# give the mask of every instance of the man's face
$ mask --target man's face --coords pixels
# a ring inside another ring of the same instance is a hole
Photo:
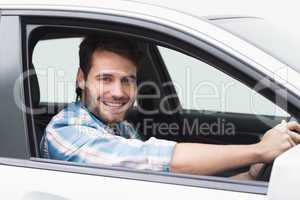
[[[112,52],[103,50],[104,51],[95,51],[92,57],[91,68],[86,79],[84,79],[83,74],[80,69],[77,78],[80,87],[83,91],[83,95],[82,98],[83,102],[91,112],[108,123],[113,123],[123,121],[126,113],[131,107],[135,101],[137,88],[136,81],[136,65],[130,60],[122,56]]]

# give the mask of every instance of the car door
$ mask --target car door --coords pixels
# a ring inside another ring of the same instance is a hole
[[[167,30],[163,31],[163,27],[148,29],[141,31],[140,27],[147,28],[142,19],[132,20],[126,17],[120,19],[136,29],[126,29],[120,21],[114,20],[115,15],[111,15],[112,19],[99,13],[93,15],[92,20],[83,13],[80,19],[78,12],[60,12],[55,13],[44,10],[21,12],[12,10],[3,13],[5,17],[1,16],[1,34],[6,37],[6,42],[1,47],[1,55],[5,55],[5,59],[1,59],[1,66],[7,66],[9,71],[5,74],[1,71],[3,84],[8,95],[0,101],[10,112],[1,112],[1,118],[7,118],[5,114],[10,113],[13,119],[2,121],[1,125],[6,128],[1,135],[3,143],[1,147],[1,156],[10,158],[1,158],[0,178],[7,181],[1,182],[1,188],[7,188],[1,193],[13,199],[75,199],[104,197],[137,199],[144,198],[164,198],[181,199],[186,197],[212,199],[220,198],[225,199],[266,199],[267,183],[246,181],[242,182],[220,177],[209,177],[167,173],[158,173],[132,170],[120,168],[112,168],[103,166],[83,165],[73,163],[37,158],[36,149],[37,141],[33,113],[22,110],[16,102],[12,90],[25,99],[24,105],[32,109],[42,107],[35,107],[33,97],[37,95],[31,79],[26,79],[22,88],[23,73],[31,67],[30,47],[30,39],[36,39],[31,34],[35,30],[42,29],[46,32],[51,29],[58,30],[76,30],[80,33],[91,29],[112,30],[124,33],[130,31],[129,35],[134,33],[137,38],[145,37],[146,33],[150,35],[147,39],[152,42],[159,40],[155,45],[173,46],[174,49],[182,49],[186,46],[197,48],[189,43],[178,40],[180,33],[173,29],[178,35],[171,40]],[[165,120],[160,116],[169,117],[176,121],[180,115],[184,116],[190,119],[201,118],[198,114],[191,114],[182,112],[173,114],[160,113],[157,119],[161,121]],[[153,62],[162,62],[155,56],[159,55],[153,46],[148,49]],[[163,71],[159,71],[161,75],[156,81],[162,83],[171,81]],[[177,94],[172,101],[166,101],[167,111],[171,111],[174,101],[178,101]],[[164,94],[161,98],[172,94],[172,89],[165,89],[160,85]],[[45,17],[54,14],[56,17]],[[8,74],[13,69],[15,73]],[[190,52],[187,48],[184,52]],[[12,150],[16,151],[15,156]],[[13,31],[11,35],[8,31]],[[9,49],[9,54],[5,51]],[[140,25],[136,26],[137,21]],[[64,19],[66,15],[70,16]]]

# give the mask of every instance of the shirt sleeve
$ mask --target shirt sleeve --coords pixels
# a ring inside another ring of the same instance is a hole
[[[50,159],[54,159],[79,162],[84,163],[99,164],[109,166],[128,167],[128,168],[145,170],[160,171],[168,171],[176,142],[165,140],[157,139],[153,137],[146,141],[142,141],[138,139],[128,139],[108,133],[104,128],[100,130],[90,126],[86,125],[55,124],[55,126],[51,125],[46,128],[46,138],[45,136],[48,152],[48,156]]]

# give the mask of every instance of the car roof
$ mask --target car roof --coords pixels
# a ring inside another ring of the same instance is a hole
[[[147,3],[127,0],[70,0],[67,2],[59,0],[47,0],[43,1],[37,0],[1,0],[0,5],[0,12],[3,8],[2,14],[10,10],[51,11],[73,12],[77,13],[106,14],[118,16],[126,16],[130,18],[134,18],[141,19],[145,21],[150,21],[188,33],[190,35],[200,38],[204,41],[220,48],[243,60],[245,60],[258,68],[265,73],[271,76],[275,68],[285,68],[287,66],[245,41],[239,38],[214,24],[213,21],[223,19],[242,18],[252,18],[254,17],[229,15],[223,16],[224,15],[211,16],[204,6],[199,7],[199,14],[195,15],[181,11]],[[245,54],[245,49],[247,49],[247,54]]]
[[[90,11],[90,9],[107,9],[139,13],[144,14],[161,13],[161,15],[166,17],[174,15],[186,15],[192,17],[206,19],[217,19],[240,18],[244,18],[249,16],[233,15],[223,15],[223,13],[216,15],[211,15],[210,11],[206,7],[202,5],[197,8],[198,12],[197,15],[180,10],[167,7],[144,2],[140,2],[132,0],[75,0],[77,1],[72,0],[67,2],[59,0],[45,0],[41,1],[37,0],[1,0],[0,5],[0,9],[38,9],[49,9],[73,11],[79,11],[77,10],[86,11]],[[171,14],[165,14],[169,12]]]
[[[199,13],[195,15],[188,13],[183,10],[177,10],[163,6],[130,0],[71,0],[67,2],[64,2],[60,0],[45,0],[41,1],[37,0],[0,0],[0,10],[16,10],[57,11],[64,11],[90,13],[112,14],[118,16],[126,16],[132,18],[138,18],[147,21],[147,20],[159,22],[164,21],[165,26],[171,24],[176,25],[183,26],[187,28],[196,30],[195,25],[201,23],[199,31],[204,28],[203,25],[209,28],[218,29],[212,21],[223,19],[244,18],[253,18],[253,17],[237,15],[209,15],[209,12],[202,5],[199,9]]]
[[[110,8],[114,9],[132,11],[139,12],[150,11],[154,9],[159,10],[157,9],[171,10],[176,11],[174,9],[168,8],[161,6],[156,5],[143,2],[132,1],[124,0],[81,0],[71,1],[73,0],[66,2],[67,1],[55,0],[50,1],[45,0],[41,1],[35,0],[2,0],[0,3],[1,8],[2,7],[7,7],[19,9],[20,8],[25,8],[32,7],[30,8],[45,7],[50,7],[48,8],[55,6],[57,9],[60,8],[69,10],[76,7],[80,7],[82,11],[88,8]],[[177,12],[179,12],[178,9]]]

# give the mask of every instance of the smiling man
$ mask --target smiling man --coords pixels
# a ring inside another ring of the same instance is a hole
[[[87,64],[95,67],[90,68],[89,72],[84,72],[82,68],[79,69],[77,79],[79,88],[85,92],[82,96],[82,101],[87,108],[96,116],[100,117],[104,122],[115,123],[123,121],[126,113],[130,108],[135,100],[136,94],[136,76],[137,64],[132,61],[124,55],[123,56],[108,50],[104,50],[100,51],[93,52],[91,62]],[[130,57],[129,51],[128,53],[127,57]],[[84,62],[81,66],[86,64]]]
[[[226,170],[249,165],[253,166],[250,171],[235,177],[239,178],[252,179],[256,177],[259,166],[257,163],[268,163],[272,161],[279,155],[300,142],[300,136],[292,131],[300,131],[299,123],[286,123],[269,130],[259,143],[250,145],[216,145],[189,143],[177,143],[172,141],[157,139],[153,137],[146,141],[142,141],[139,134],[125,119],[126,114],[131,108],[136,98],[137,92],[136,76],[141,55],[135,43],[126,39],[108,38],[92,36],[84,39],[80,46],[80,65],[77,75],[77,94],[81,100],[71,104],[53,117],[46,129],[41,145],[42,154],[45,158],[79,162],[84,163],[99,164],[107,166],[115,166],[146,170],[179,172],[206,175],[211,175]]]

